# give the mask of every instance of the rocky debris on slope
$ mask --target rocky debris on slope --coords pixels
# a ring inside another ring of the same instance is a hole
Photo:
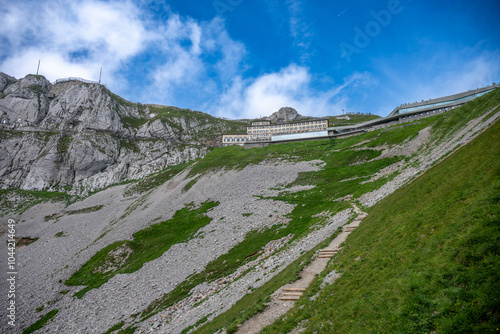
[[[279,224],[287,224],[290,219],[285,217],[293,210],[294,205],[270,199],[260,199],[255,196],[269,193],[276,195],[277,191],[268,192],[268,188],[294,181],[299,173],[318,170],[317,162],[292,163],[282,162],[278,164],[261,164],[247,167],[241,171],[227,171],[201,177],[194,186],[187,191],[182,191],[190,179],[186,177],[187,172],[178,175],[143,198],[122,197],[126,186],[111,187],[72,205],[65,210],[76,210],[97,205],[104,205],[103,209],[91,213],[62,216],[57,222],[40,220],[45,215],[50,215],[64,209],[64,204],[46,203],[35,206],[16,218],[17,221],[27,220],[18,226],[18,234],[36,236],[40,239],[20,251],[18,256],[20,284],[24,290],[19,300],[19,325],[26,327],[36,320],[35,309],[50,301],[57,300],[49,306],[60,310],[57,317],[40,332],[89,333],[103,333],[113,325],[143,310],[163,293],[167,293],[191,275],[204,269],[209,262],[220,256],[242,241],[248,232]],[[197,205],[208,200],[221,202],[206,214],[213,220],[187,242],[174,245],[158,259],[148,262],[137,272],[124,275],[117,275],[98,289],[91,290],[81,299],[71,296],[82,287],[68,287],[61,283],[65,281],[99,250],[116,241],[129,239],[134,233],[156,222],[170,219],[175,212],[191,202]],[[286,238],[274,243],[270,243],[261,255],[266,256],[279,248],[286,242]],[[318,241],[317,236],[307,240],[311,245]],[[65,232],[63,237],[53,237],[60,231]],[[298,247],[294,256],[300,256],[301,252]],[[66,295],[59,294],[65,290],[71,290]],[[242,213],[254,213],[250,216],[243,216]],[[237,295],[232,295],[231,300],[237,300]],[[109,232],[103,236],[103,231],[109,228]],[[233,187],[221,186],[229,184]]]
[[[304,253],[312,249],[319,243],[326,239],[340,227],[346,223],[351,216],[351,209],[347,209],[337,214],[323,227],[313,231],[307,236],[294,242],[288,246],[266,258],[262,259],[253,269],[246,272],[246,274],[229,284],[223,289],[213,294],[194,307],[183,310],[168,322],[164,320],[161,314],[155,316],[149,321],[159,323],[159,328],[153,332],[165,334],[176,333],[180,333],[187,327],[195,325],[198,319],[205,317],[210,321],[216,317],[229,309],[243,296],[266,283],[283,270],[291,263],[297,259]],[[149,322],[143,322],[140,328],[146,332],[149,326]]]
[[[190,291],[189,296],[177,303],[161,312],[161,315],[156,317],[162,320],[154,321],[153,322],[158,324],[157,328],[161,326],[166,322],[171,322],[174,318],[178,318],[182,313],[187,312],[193,308],[198,304],[205,301],[212,296],[227,288],[231,284],[238,279],[248,271],[256,266],[271,255],[279,250],[289,242],[293,235],[290,235],[280,239],[271,241],[263,249],[263,253],[256,259],[241,266],[233,273],[209,283],[205,282],[197,286]],[[264,265],[265,269],[269,267],[269,265]]]
[[[216,119],[206,114],[171,107],[135,104],[114,95],[103,85],[73,80],[59,82],[52,84],[42,76],[30,75],[18,80],[0,72],[0,149],[4,153],[0,162],[0,187],[5,188],[13,187],[28,190],[57,190],[82,195],[128,179],[137,179],[172,165],[200,158],[206,154],[208,145],[217,146],[220,140],[217,135],[230,128],[231,122]],[[152,112],[153,108],[164,113],[159,115]]]

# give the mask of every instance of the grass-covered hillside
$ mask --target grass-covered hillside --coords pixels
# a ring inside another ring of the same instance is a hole
[[[342,252],[330,264],[328,270],[319,277],[307,293],[309,297],[319,292],[316,300],[302,299],[286,317],[265,330],[264,333],[286,333],[297,327],[304,329],[303,333],[497,333],[500,321],[500,125],[498,122],[472,142],[450,156],[406,187],[389,196],[367,211],[369,215],[358,230],[351,235]],[[320,292],[319,286],[326,273],[332,269],[343,276]]]
[[[377,119],[382,117],[376,115],[360,114],[354,114],[352,115],[348,115],[350,119],[349,120],[343,119],[339,119],[336,117],[331,117],[329,118],[329,122],[330,126],[345,126],[358,124]]]
[[[275,292],[286,284],[298,279],[302,270],[315,258],[316,251],[327,246],[340,231],[341,226],[355,220],[354,203],[369,214],[305,292],[293,309],[263,331],[269,333],[305,332],[310,333],[423,333],[490,332],[496,329],[499,313],[499,234],[498,226],[500,178],[499,126],[498,122],[467,145],[459,148],[486,127],[486,122],[500,111],[500,90],[496,90],[453,111],[347,138],[289,143],[254,149],[233,146],[214,149],[196,162],[168,169],[139,181],[105,190],[65,209],[62,204],[36,207],[18,219],[27,219],[31,238],[40,238],[24,249],[27,258],[50,250],[59,254],[56,264],[26,262],[22,277],[42,277],[28,288],[38,293],[20,316],[28,326],[55,310],[44,329],[72,332],[84,325],[103,333],[145,333],[151,330],[161,333],[234,333],[245,321],[262,312],[275,300]],[[322,281],[333,270],[342,274],[333,284],[320,288]],[[37,211],[49,217],[41,226],[31,218]],[[77,314],[78,324],[67,320]],[[81,214],[98,205],[100,210]]]
[[[500,184],[500,125],[497,121],[495,126],[406,187],[400,190],[373,207],[365,209],[370,214],[362,225],[347,241],[342,252],[335,258],[307,292],[308,298],[317,295],[323,277],[333,270],[343,274],[336,283],[326,288],[314,301],[302,299],[284,319],[265,329],[264,333],[287,333],[298,327],[305,329],[305,333],[419,333],[492,332],[498,325],[500,295],[498,270],[500,263],[500,233],[498,224]],[[370,132],[364,135],[335,141],[279,145],[250,153],[234,148],[218,152],[216,161],[210,154],[193,168],[193,173],[213,168],[220,164],[230,167],[240,167],[278,156],[301,160],[319,158],[326,162],[324,170],[303,174],[296,184],[315,184],[315,189],[279,198],[297,205],[291,215],[307,227],[313,214],[325,210],[338,211],[341,204],[332,200],[352,195],[355,199],[397,177],[401,171],[394,171],[372,182],[364,183],[377,171],[396,163],[412,165],[425,159],[425,154],[414,160],[420,153],[382,158],[377,147],[399,145],[418,136],[419,132],[426,128],[432,128],[432,138],[420,150],[446,140],[469,122],[482,114],[487,118],[499,111],[500,92],[496,91],[486,97],[472,102],[450,113],[429,118],[401,127]],[[260,289],[225,314],[200,329],[196,333],[214,332],[219,328],[236,328],[248,318],[248,310],[264,302],[270,291],[280,286],[271,282]],[[365,147],[375,150],[351,150],[363,142]]]
[[[139,117],[122,116],[121,119],[125,127],[129,127],[137,129],[145,125],[150,124],[158,120],[168,126],[181,132],[186,131],[185,135],[191,141],[197,141],[204,138],[211,138],[218,137],[224,133],[232,133],[236,134],[245,133],[247,124],[242,122],[218,118],[212,116],[203,112],[169,106],[153,105],[138,105]]]
[[[105,93],[110,96],[117,105],[138,110],[134,116],[126,115],[120,115],[121,121],[125,128],[130,128],[137,129],[147,124],[150,124],[157,120],[180,132],[187,130],[191,130],[186,134],[193,136],[194,141],[203,138],[210,138],[215,136],[219,136],[223,133],[246,133],[246,123],[224,119],[214,117],[204,112],[170,106],[151,104],[140,104],[131,102],[113,93],[106,88],[102,88]]]

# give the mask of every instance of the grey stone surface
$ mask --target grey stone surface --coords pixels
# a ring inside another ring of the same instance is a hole
[[[70,194],[83,195],[129,179],[138,179],[172,165],[197,159],[207,154],[207,147],[200,145],[198,132],[214,129],[213,133],[222,133],[226,128],[225,123],[214,118],[211,122],[193,117],[184,117],[180,112],[166,120],[151,119],[150,106],[130,103],[114,95],[101,85],[76,81],[68,81],[52,84],[41,76],[29,75],[19,80],[0,73],[0,128],[4,133],[0,142],[0,188],[14,187],[29,190],[66,190],[71,188]],[[137,125],[127,124],[126,119],[141,120]]]
[[[293,108],[291,107],[283,107],[278,110],[278,111],[274,113],[270,116],[266,118],[272,121],[283,122],[287,122],[297,120],[303,117]]]
[[[190,275],[204,269],[208,263],[242,241],[249,231],[289,222],[286,216],[295,206],[286,203],[269,199],[258,199],[258,195],[276,195],[277,191],[268,189],[285,185],[295,180],[299,172],[312,171],[322,167],[319,161],[293,163],[273,161],[247,167],[241,171],[224,171],[201,177],[189,191],[182,191],[191,178],[186,178],[187,171],[175,177],[149,194],[132,197],[123,197],[126,186],[111,187],[65,209],[63,203],[47,203],[38,205],[15,217],[18,222],[18,235],[36,235],[39,240],[18,250],[19,278],[18,320],[21,328],[28,326],[37,318],[36,308],[45,305],[47,309],[58,309],[59,313],[53,321],[44,326],[40,333],[103,333],[114,324],[144,309],[159,296],[170,291]],[[134,233],[156,222],[169,219],[175,212],[192,202],[196,205],[208,200],[219,201],[219,205],[207,213],[213,220],[187,242],[174,245],[158,259],[147,263],[135,273],[115,276],[100,288],[89,291],[81,300],[72,296],[80,287],[67,287],[63,283],[99,250],[115,241],[130,239]],[[276,273],[272,269],[294,259],[329,234],[324,231],[321,235],[311,236],[297,246],[290,256],[273,260],[263,266],[270,277]],[[221,279],[212,285],[206,284],[196,288],[192,297],[211,296],[224,290],[234,279],[235,275]],[[101,211],[74,215],[64,215],[56,221],[43,221],[43,217],[66,210],[74,210],[103,204]],[[266,260],[288,242],[289,238],[269,243],[254,266]],[[233,291],[227,305],[237,301],[240,291],[248,289],[249,284],[261,285],[265,280],[258,280],[259,275],[241,281],[238,289]],[[196,303],[195,299],[187,299],[177,306],[178,310],[172,313],[174,317]],[[158,330],[164,328],[164,320],[160,314],[151,324],[158,323]],[[176,324],[180,326],[191,321],[190,316],[185,315]],[[206,307],[210,303],[197,313],[204,314],[215,306]],[[69,294],[61,295],[60,291],[69,290]],[[0,258],[0,266],[5,265],[4,258]],[[56,237],[57,233],[63,231],[63,237]],[[0,242],[5,242],[5,235],[0,237]],[[245,272],[243,266],[237,273]],[[244,217],[242,213],[254,213]]]
[[[0,72],[0,92],[1,92],[6,88],[9,83],[12,83],[16,81],[16,79],[2,72]]]

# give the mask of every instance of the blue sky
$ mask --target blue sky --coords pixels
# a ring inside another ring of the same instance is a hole
[[[381,0],[327,1],[283,0],[210,0],[203,1],[161,0],[110,1],[90,0],[72,1],[68,0],[22,0],[0,2],[0,70],[17,78],[36,72],[37,64],[41,60],[40,73],[52,81],[67,77],[79,77],[98,81],[99,71],[103,67],[103,83],[116,93],[134,102],[165,104],[207,112],[215,116],[233,118],[250,118],[269,115],[283,106],[292,106],[304,115],[319,116],[340,114],[344,111],[370,113],[387,116],[398,104],[448,95],[500,81],[500,0],[466,1]]]

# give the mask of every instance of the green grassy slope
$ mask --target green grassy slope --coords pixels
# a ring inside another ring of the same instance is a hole
[[[295,184],[303,184],[316,185],[313,189],[292,194],[284,192],[276,198],[292,204],[298,204],[290,215],[291,223],[297,236],[315,224],[321,223],[312,216],[323,211],[337,212],[349,206],[344,202],[332,202],[333,199],[352,194],[356,197],[371,190],[376,189],[396,175],[392,174],[373,182],[361,184],[377,171],[397,161],[409,161],[404,157],[394,157],[371,161],[366,161],[379,156],[380,151],[360,150],[353,150],[352,146],[364,141],[367,148],[383,145],[396,145],[417,136],[420,130],[431,126],[433,139],[441,140],[455,133],[464,127],[468,121],[484,115],[488,117],[499,110],[494,108],[500,103],[500,89],[446,114],[441,114],[411,123],[375,131],[358,136],[335,140],[311,141],[276,145],[260,149],[243,150],[237,147],[229,147],[215,150],[197,163],[191,171],[192,175],[225,168],[241,169],[250,164],[255,164],[268,159],[283,158],[289,160],[309,160],[320,159],[325,162],[324,168],[316,172],[301,173]],[[240,303],[208,324],[198,329],[196,333],[211,333],[223,328],[234,328],[245,320],[266,298],[265,291],[273,291],[274,284],[266,285],[244,298],[255,301],[244,304]],[[288,320],[291,324],[280,323],[272,332],[285,332],[294,328],[297,323],[293,317],[308,319],[312,313],[302,312],[300,316],[294,315]],[[419,208],[420,200],[416,199],[405,204],[409,207]],[[308,292],[311,297],[318,291],[318,284],[315,289]],[[322,305],[313,304],[311,312]],[[378,208],[383,208],[385,204],[378,204]],[[318,329],[318,333],[329,332]]]
[[[304,299],[284,318],[265,330],[264,333],[286,333],[301,323],[308,333],[497,333],[500,324],[500,121],[468,145],[453,154],[406,187],[394,193],[369,210],[369,215],[358,229],[350,235],[343,251],[329,264],[329,268],[342,272],[342,277],[322,291],[315,301]],[[319,278],[309,292],[310,296],[319,290]]]
[[[457,231],[461,233],[468,225],[459,225],[445,229],[439,239],[433,239],[440,225],[455,220],[451,215],[477,210],[474,214],[485,219],[495,214],[489,208],[499,204],[483,206],[479,195],[481,187],[470,193],[466,189],[475,189],[476,182],[484,182],[484,189],[494,185],[491,172],[498,176],[498,161],[482,164],[482,155],[488,152],[490,160],[498,159],[498,125],[492,135],[489,131],[486,147],[475,147],[475,156],[469,155],[458,161],[454,169],[443,171],[436,176],[431,186],[413,186],[414,193],[406,194],[410,187],[371,209],[370,216],[360,228],[351,235],[349,246],[330,268],[341,268],[345,274],[337,283],[346,285],[342,295],[331,287],[321,296],[322,303],[307,303],[302,309],[268,331],[279,332],[294,328],[300,320],[308,320],[312,332],[374,332],[388,328],[395,332],[416,332],[403,326],[411,315],[430,312],[432,321],[439,314],[449,309],[456,313],[455,305],[435,307],[431,304],[422,313],[416,300],[398,300],[412,295],[415,284],[435,280],[437,285],[429,291],[442,291],[443,279],[425,272],[427,267],[442,268],[436,273],[452,281],[444,270],[456,270],[449,264],[462,254],[434,253],[437,247],[455,239],[466,242],[465,235],[453,236]],[[239,169],[268,160],[307,161],[319,159],[325,163],[319,171],[302,173],[292,185],[315,185],[311,189],[289,194],[285,186],[275,199],[297,205],[288,216],[290,222],[285,226],[273,226],[267,229],[249,232],[241,243],[209,264],[204,270],[192,276],[142,310],[139,318],[126,320],[130,327],[164,310],[189,295],[192,288],[203,282],[210,282],[235,272],[241,265],[255,258],[260,250],[270,241],[292,234],[294,240],[306,236],[312,227],[321,226],[326,221],[317,215],[325,211],[333,214],[350,207],[349,203],[332,201],[350,194],[356,197],[379,188],[395,175],[386,175],[373,182],[363,183],[380,170],[397,162],[408,162],[409,157],[397,156],[375,160],[382,152],[370,148],[381,145],[394,146],[417,136],[422,129],[432,127],[433,138],[443,138],[458,131],[467,121],[489,112],[490,108],[500,103],[500,89],[451,112],[431,117],[407,124],[379,130],[348,138],[290,143],[249,150],[234,146],[215,149],[193,165],[189,177],[220,169]],[[178,233],[168,240],[168,246],[156,247],[164,243],[163,236],[151,238],[151,233],[163,235],[172,221],[160,223],[135,234],[132,242],[121,241],[101,250],[65,283],[72,285],[87,285],[81,294],[102,284],[115,274],[133,272],[146,262],[161,256],[172,244],[185,241],[199,226],[188,226],[189,215],[203,213],[187,209],[176,212],[175,222],[179,222]],[[247,302],[238,304],[211,323],[210,332],[236,325],[258,309],[277,286],[295,276],[296,272],[312,254],[295,262],[280,276],[245,297]],[[174,171],[132,184],[128,189],[131,193],[142,193],[155,188],[173,175]],[[131,255],[121,261],[115,261],[114,251],[125,245],[132,250]],[[459,177],[463,174],[459,193],[454,187],[449,190],[453,196],[445,196],[445,187],[452,187],[454,182],[448,182],[448,176]],[[452,295],[463,293],[451,282],[449,295],[441,300],[463,301]],[[361,308],[374,316],[363,316],[357,319],[358,327],[348,327],[351,320],[354,325]],[[154,251],[142,252],[137,246],[146,240]],[[354,303],[344,309],[355,310],[349,313],[337,311],[337,307],[345,302]],[[335,312],[337,323],[347,323],[347,327],[337,328],[329,322]],[[379,300],[367,299],[373,307],[362,304],[365,296],[377,296]],[[433,254],[431,266],[418,266],[431,258],[429,254]],[[494,236],[496,232],[482,226],[489,236]],[[306,293],[313,295],[319,290],[317,285]],[[198,329],[198,333],[206,333],[206,326]],[[208,223],[205,219],[195,220],[202,225]],[[444,313],[443,319],[451,319],[450,314]],[[352,146],[363,142],[364,148]],[[486,204],[495,199],[485,197]],[[370,258],[377,253],[383,258]],[[436,211],[425,213],[428,207]],[[426,173],[418,182],[428,178]],[[96,270],[111,267],[110,271]],[[477,226],[473,219],[469,225]],[[452,261],[442,259],[453,256]],[[423,332],[430,328],[426,323]],[[332,296],[340,298],[331,302]],[[395,272],[384,272],[393,268]],[[354,261],[359,255],[362,260]],[[479,173],[480,177],[470,177]]]
[[[149,105],[140,105],[130,104],[130,106],[136,106],[142,115],[140,118],[121,116],[121,120],[125,127],[139,128],[145,124],[158,120],[180,131],[182,130],[182,126],[177,122],[180,117],[188,124],[192,123],[198,125],[190,130],[196,138],[211,137],[218,136],[224,133],[246,133],[246,127],[248,124],[242,122],[217,118],[203,112],[169,106]],[[127,105],[122,102],[118,97],[114,97],[121,105]],[[149,113],[146,115],[144,110],[149,110]],[[151,117],[152,113],[155,116]]]
[[[380,116],[374,115],[368,115],[363,114],[359,115],[349,115],[350,119],[351,120],[346,120],[338,119],[335,117],[331,117],[329,118],[329,122],[330,126],[344,126],[357,124],[361,123],[380,118]]]

